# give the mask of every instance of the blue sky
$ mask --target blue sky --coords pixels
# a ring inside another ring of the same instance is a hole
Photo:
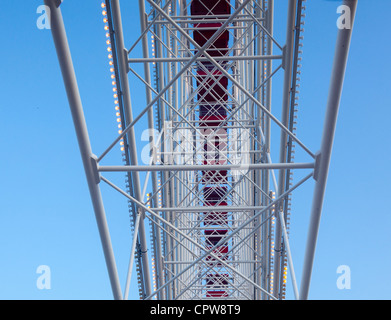
[[[0,299],[111,299],[112,295],[98,233],[64,88],[50,31],[36,28],[37,8],[43,2],[36,0],[26,1],[21,6],[10,0],[1,0],[1,37],[4,49],[0,51],[1,71],[0,140],[3,168],[0,189]],[[309,298],[314,299],[390,299],[388,271],[391,267],[388,245],[391,239],[389,229],[391,222],[388,200],[388,187],[391,176],[389,147],[391,139],[389,128],[391,100],[389,23],[390,0],[360,0],[358,6],[335,140]],[[93,151],[99,155],[117,134],[110,77],[100,4],[100,0],[65,0],[62,8]],[[314,152],[319,149],[337,29],[336,25],[338,1],[307,0],[297,134]],[[131,239],[126,199],[102,185],[103,193],[121,284],[125,283]],[[291,246],[297,279],[300,283],[312,194],[313,183],[309,182],[294,195],[290,228]],[[121,1],[126,47],[134,41],[139,29],[137,1]],[[51,290],[39,290],[35,284],[39,275],[35,272],[40,265],[48,265],[51,271]],[[351,290],[339,290],[336,285],[339,265],[348,265],[351,271]],[[143,108],[144,92],[132,86],[132,100],[135,115]],[[285,23],[287,0],[276,0],[276,23]],[[106,160],[110,164],[121,164],[120,150],[116,147]],[[284,43],[285,27],[277,24],[275,28],[277,39]],[[277,82],[275,94],[276,108],[280,108]],[[123,185],[124,177],[116,175],[113,179]],[[299,150],[295,161],[307,158]],[[132,290],[130,298],[138,299],[137,290]],[[289,285],[287,298],[294,298]],[[142,130],[146,123],[142,121],[136,130]]]

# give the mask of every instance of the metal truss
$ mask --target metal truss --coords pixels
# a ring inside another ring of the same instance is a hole
[[[135,262],[141,299],[284,299],[287,275],[289,269],[295,298],[307,299],[334,132],[351,33],[351,29],[339,31],[323,136],[319,153],[312,152],[295,133],[303,17],[303,0],[288,0],[285,43],[274,37],[274,0],[268,0],[192,0],[138,0],[141,34],[126,50],[123,34],[119,0],[107,0],[102,4],[110,48],[119,124],[119,135],[100,156],[95,156],[91,150],[60,9],[61,1],[44,0],[51,9],[52,31],[68,96],[104,251],[113,293],[115,299],[128,298],[132,271]],[[128,198],[132,223],[133,243],[124,295],[121,291],[99,186],[102,181]],[[311,178],[316,180],[304,269],[299,294],[289,242],[290,199],[296,189]],[[147,120],[148,154],[140,164],[134,127],[144,116]],[[145,106],[134,118],[131,101],[133,81],[138,81],[145,86]],[[282,106],[272,107],[272,81],[277,73],[283,73]],[[102,160],[119,142],[122,146],[123,165],[102,165]],[[107,172],[125,172],[128,190],[123,190],[103,175]],[[294,162],[294,148],[303,149],[309,159],[305,162]],[[271,129],[273,125],[280,130],[280,145],[271,145]],[[279,151],[278,162],[272,162],[271,149]],[[142,187],[139,175],[147,171],[147,179]],[[353,17],[357,1],[348,1]],[[293,171],[300,171],[298,182],[293,179]],[[141,48],[142,56],[136,56],[137,47]]]

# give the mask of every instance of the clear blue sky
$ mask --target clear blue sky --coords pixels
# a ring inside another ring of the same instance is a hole
[[[24,1],[22,5],[12,0],[1,0],[1,70],[0,141],[3,167],[0,188],[0,299],[112,299],[112,294],[67,100],[50,31],[36,28],[37,8],[43,2],[38,0]],[[387,0],[359,0],[340,111],[309,297],[313,299],[390,299],[388,271],[391,267],[389,250],[391,221],[389,208],[390,154],[391,83],[389,54],[391,47],[389,42],[391,2]],[[97,154],[103,151],[117,133],[100,0],[65,0],[62,8],[93,150]],[[315,152],[319,149],[331,67],[337,30],[336,23],[338,1],[311,0],[307,2],[297,135]],[[125,283],[131,239],[126,200],[106,187],[102,187],[121,284]],[[300,284],[313,183],[309,182],[293,199],[290,238],[297,279]],[[130,46],[139,32],[137,1],[121,1],[126,45]],[[283,44],[285,37],[285,20],[287,0],[276,0],[276,36]],[[339,265],[348,265],[351,270],[351,290],[339,290],[336,285]],[[51,271],[51,290],[39,290],[36,285],[39,265],[48,265]],[[143,108],[144,91],[133,88],[132,100],[135,114]],[[121,164],[120,151],[117,147],[106,161],[112,164]],[[130,298],[138,300],[137,290],[132,290]],[[294,298],[289,285],[287,298]],[[123,185],[123,177],[119,176],[116,181]],[[297,160],[303,155],[298,151]],[[144,121],[138,129],[143,130]]]

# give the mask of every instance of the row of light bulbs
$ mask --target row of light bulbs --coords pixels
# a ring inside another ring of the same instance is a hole
[[[111,77],[113,88],[113,95],[115,107],[115,111],[117,124],[118,128],[118,134],[122,134],[121,116],[118,98],[117,87],[115,72],[113,58],[111,43],[110,37],[110,33],[106,8],[106,5],[103,1],[101,4],[102,10],[103,8],[102,15],[104,16],[103,20],[104,24],[104,29],[106,32],[106,40],[108,55]],[[124,146],[124,142],[123,137],[120,141],[120,149],[123,153],[125,149]]]

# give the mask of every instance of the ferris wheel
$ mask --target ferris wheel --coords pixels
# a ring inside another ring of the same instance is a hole
[[[319,151],[314,153],[296,133],[304,28],[306,12],[305,0],[287,0],[285,35],[283,39],[276,38],[275,7],[273,0],[140,0],[133,5],[139,10],[139,21],[133,21],[141,30],[134,43],[128,43],[124,36],[119,0],[100,1],[106,38],[118,135],[101,155],[95,156],[91,148],[61,13],[61,1],[44,0],[51,12],[51,27],[71,110],[94,209],[114,298],[128,299],[132,272],[136,272],[140,299],[182,300],[274,300],[285,299],[288,275],[295,299],[308,299],[312,268],[342,86],[349,48],[352,29],[339,29],[323,133]],[[122,293],[111,243],[100,186],[103,182],[127,197],[131,223],[132,247],[125,289]],[[296,190],[311,179],[315,181],[305,257],[300,288],[297,283],[289,240],[289,222],[292,216],[291,200]],[[135,81],[143,85],[146,104],[136,112],[132,109],[131,97],[142,93],[132,91]],[[100,165],[103,158],[118,145],[122,154],[122,165]],[[121,188],[105,177],[105,172],[124,172],[127,189]],[[348,0],[343,3],[350,8],[353,22],[357,0]],[[135,127],[142,119],[148,124],[142,134],[135,132]],[[296,162],[294,155],[298,148],[305,156],[305,161]],[[282,100],[277,107],[272,99],[276,89]],[[141,136],[148,144],[139,154]],[[272,130],[278,130],[279,141],[271,137]],[[272,86],[277,76],[282,80],[280,85]],[[142,172],[146,178],[142,184],[140,177]]]

